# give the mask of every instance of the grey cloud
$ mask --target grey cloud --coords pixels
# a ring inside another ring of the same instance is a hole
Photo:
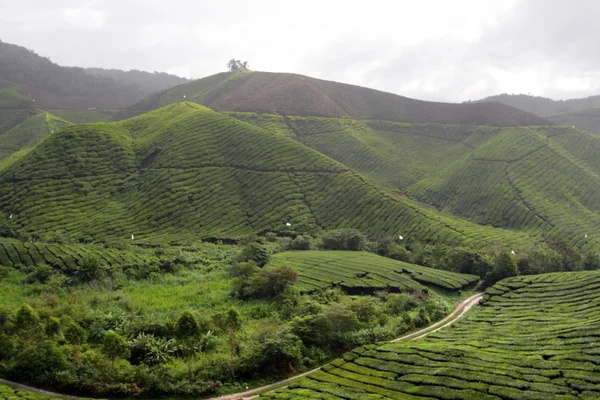
[[[224,70],[226,61],[232,57],[248,60],[254,69],[306,74],[321,78],[368,86],[420,99],[447,101],[462,101],[505,92],[524,92],[560,98],[600,94],[600,52],[595,51],[596,39],[600,33],[600,3],[595,0],[522,0],[502,16],[494,15],[495,24],[485,26],[479,35],[458,38],[443,32],[428,38],[420,38],[418,31],[412,36],[399,28],[425,26],[431,18],[421,9],[411,15],[409,3],[375,0],[368,2],[307,0],[293,3],[274,0],[230,1],[91,0],[19,1],[0,0],[0,39],[28,47],[60,64],[129,69],[187,71],[197,78]],[[471,16],[464,14],[464,20],[457,19],[446,29],[459,28]],[[470,2],[461,5],[467,14]]]

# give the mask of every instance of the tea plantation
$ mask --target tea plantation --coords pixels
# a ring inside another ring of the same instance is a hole
[[[598,357],[600,318],[600,271],[545,274],[534,276],[522,276],[505,279],[487,290],[482,305],[472,310],[468,316],[456,324],[418,341],[359,347],[315,373],[290,385],[288,389],[265,394],[264,397],[285,399],[308,398],[335,399],[339,398],[352,399],[375,398],[408,399],[596,399],[600,397]]]
[[[182,242],[192,236],[204,239],[237,239],[264,232],[313,233],[325,228],[354,227],[368,234],[402,234],[415,240],[480,247],[502,245],[517,247],[526,246],[534,241],[525,234],[486,227],[441,214],[416,202],[391,195],[340,163],[285,136],[262,129],[195,104],[179,103],[119,123],[76,125],[54,134],[23,159],[0,172],[0,221],[22,236],[35,235],[43,238],[56,233],[81,241],[128,240],[133,234],[136,241],[158,243]]]
[[[459,290],[478,281],[479,277],[472,275],[461,274],[429,268],[397,261],[366,252],[340,251],[294,251],[275,254],[269,266],[285,265],[295,270],[298,274],[298,288],[303,291],[310,291],[336,286],[341,287],[348,291],[372,293],[377,290],[386,290],[405,291],[426,290],[423,285],[432,285],[439,288],[449,290]]]
[[[229,113],[234,117],[284,135],[293,134],[298,141],[344,164],[398,195],[429,204],[441,211],[461,217],[480,224],[524,232],[532,236],[554,241],[559,240],[586,250],[594,250],[600,246],[600,192],[600,170],[596,156],[600,143],[600,137],[566,127],[492,127],[468,125],[426,124],[411,124],[380,121],[272,116],[247,113]]]

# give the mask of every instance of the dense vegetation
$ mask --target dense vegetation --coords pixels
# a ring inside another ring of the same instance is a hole
[[[141,114],[168,104],[184,100],[198,103],[219,111],[237,111],[299,116],[315,116],[360,119],[378,119],[403,122],[422,123],[426,122],[504,126],[527,125],[548,125],[550,121],[499,103],[479,104],[458,104],[426,102],[362,87],[317,79],[294,74],[244,71],[217,74],[155,94],[124,110],[123,117]]]
[[[402,234],[414,240],[481,247],[498,243],[519,248],[533,242],[523,234],[478,225],[438,213],[413,201],[394,196],[382,190],[343,165],[289,138],[259,128],[191,103],[180,103],[120,123],[76,125],[53,135],[24,158],[0,173],[0,224],[24,237],[34,236],[48,239],[56,233],[80,242],[92,242],[127,239],[134,235],[136,242],[181,242],[190,237],[226,239],[238,239],[257,233],[272,232],[298,234],[343,227],[356,228],[368,234]]]
[[[63,67],[51,62],[48,58],[40,56],[30,50],[0,41],[0,81],[5,82],[0,88],[11,86],[26,85],[37,100],[39,107],[48,109],[62,108],[86,109],[90,107],[122,107],[133,103],[152,93],[169,88],[173,86],[187,82],[188,80],[164,73],[151,73],[139,71],[126,71],[95,69],[87,69],[72,67]]]
[[[199,395],[221,391],[240,390],[246,382],[284,375],[311,367],[353,347],[392,338],[441,318],[450,310],[449,302],[462,295],[454,290],[439,291],[439,285],[430,285],[428,276],[450,277],[457,282],[473,282],[473,276],[439,272],[428,275],[423,267],[403,263],[404,268],[421,273],[422,281],[392,292],[384,288],[371,296],[355,296],[330,285],[304,294],[295,284],[298,274],[277,258],[268,264],[271,253],[295,245],[289,240],[271,238],[263,244],[254,242],[242,247],[203,244],[145,249],[118,245],[120,249],[105,246],[3,241],[0,248],[0,375],[57,390],[104,396],[143,395]],[[359,268],[361,257],[353,258],[343,253],[322,251],[323,257],[349,259]],[[363,260],[362,270],[368,270],[370,262],[385,264],[381,257],[373,255]],[[334,231],[320,239],[326,244],[328,235],[340,235]]]
[[[269,398],[295,399],[299,398],[344,399],[375,398],[410,399],[593,399],[599,397],[597,360],[598,354],[598,307],[600,283],[600,272],[577,272],[515,277],[504,280],[487,290],[483,304],[455,325],[415,342],[401,342],[379,346],[370,345],[357,348],[308,377],[291,384],[288,389],[263,395]]]

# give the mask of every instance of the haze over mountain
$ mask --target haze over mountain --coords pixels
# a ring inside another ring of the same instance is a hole
[[[559,125],[574,126],[592,133],[600,133],[600,95],[583,98],[564,100],[554,100],[542,97],[521,94],[517,95],[502,94],[475,101],[475,103],[496,102],[502,103],[543,117]]]
[[[86,109],[90,107],[117,108],[131,104],[150,94],[189,81],[186,79],[164,73],[152,73],[137,71],[106,70],[97,68],[86,69],[75,67],[62,67],[26,48],[0,41],[0,89],[18,85],[25,86],[23,93],[33,96],[39,108],[54,109]]]

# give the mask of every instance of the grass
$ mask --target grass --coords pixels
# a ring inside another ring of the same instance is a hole
[[[353,350],[316,373],[295,382],[287,389],[262,395],[269,398],[372,398],[366,396],[403,399],[591,399],[600,397],[597,375],[598,339],[597,332],[600,320],[598,312],[600,280],[600,272],[571,272],[509,278],[486,290],[483,305],[473,309],[468,316],[451,327],[432,334],[425,339],[412,342],[365,346]]]
[[[118,123],[75,125],[55,134],[0,175],[0,209],[6,218],[12,213],[15,218],[6,222],[21,234],[45,237],[56,233],[81,241],[128,240],[133,233],[137,242],[165,243],[186,241],[190,238],[209,239],[238,239],[262,232],[290,232],[286,222],[292,223],[292,232],[301,233],[344,227],[358,228],[368,234],[401,234],[414,240],[479,247],[492,246],[499,243],[519,248],[533,241],[523,234],[485,227],[441,214],[414,201],[391,195],[340,163],[283,135],[262,129],[191,103],[180,103]]]
[[[339,286],[350,292],[373,292],[379,290],[412,291],[426,289],[424,285],[432,285],[437,288],[452,291],[460,290],[478,281],[477,276],[454,273],[420,266],[397,261],[366,252],[342,251],[296,251],[275,254],[269,266],[285,265],[298,272],[298,286],[300,290],[308,292],[335,286]]]

